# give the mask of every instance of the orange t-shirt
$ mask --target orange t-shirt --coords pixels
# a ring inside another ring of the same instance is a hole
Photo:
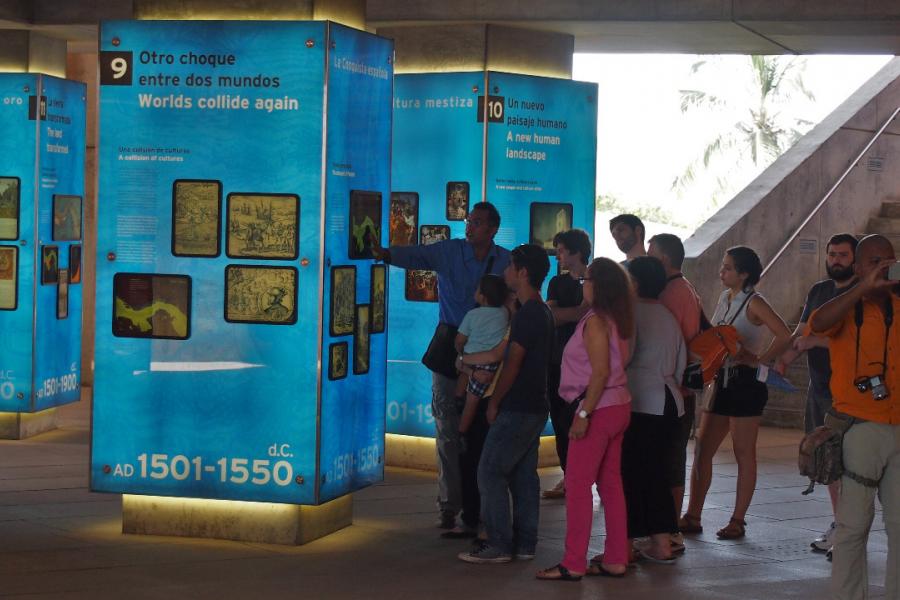
[[[889,424],[900,424],[900,298],[892,294],[891,299],[893,305],[894,319],[887,342],[887,367],[883,375],[889,396],[883,400],[875,400],[871,391],[859,392],[853,381],[862,376],[880,375],[884,358],[885,324],[883,313],[876,303],[867,300],[863,300],[863,321],[860,331],[859,358],[857,367],[856,360],[857,328],[855,322],[855,310],[851,309],[840,321],[827,330],[819,332],[809,327],[813,334],[830,338],[829,348],[832,374],[829,385],[833,396],[833,407],[840,412],[866,420]],[[811,314],[809,322],[814,321]]]
[[[701,300],[698,294],[690,282],[682,276],[676,276],[670,279],[659,297],[660,302],[672,313],[678,323],[686,342],[690,342],[700,331]]]

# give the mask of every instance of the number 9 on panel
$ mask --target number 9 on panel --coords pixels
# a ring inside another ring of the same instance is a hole
[[[133,54],[131,51],[104,51],[100,53],[100,85],[124,85],[128,86],[132,85],[132,76]]]

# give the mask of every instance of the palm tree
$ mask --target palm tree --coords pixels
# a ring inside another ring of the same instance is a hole
[[[806,65],[805,60],[792,57],[752,55],[743,65],[747,70],[744,87],[727,84],[720,79],[705,82],[706,88],[680,90],[682,114],[703,109],[707,118],[725,118],[722,131],[706,144],[699,156],[689,163],[682,174],[673,180],[672,189],[682,196],[697,182],[701,173],[713,180],[710,204],[717,207],[723,198],[730,196],[749,181],[747,174],[750,162],[755,167],[753,176],[767,166],[791,146],[814,124],[810,121],[792,116],[790,112],[791,103],[799,94],[809,100],[814,100],[813,94],[805,88],[802,77]],[[699,60],[691,66],[691,76],[701,80],[712,60]]]

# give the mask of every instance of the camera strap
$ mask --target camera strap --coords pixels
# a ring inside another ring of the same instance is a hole
[[[864,319],[864,309],[862,299],[856,302],[854,309],[854,320],[856,327],[855,362],[855,373],[859,375],[859,358],[861,329]],[[884,315],[885,331],[882,366],[882,377],[887,371],[888,349],[889,335],[893,320],[893,302],[889,297]]]

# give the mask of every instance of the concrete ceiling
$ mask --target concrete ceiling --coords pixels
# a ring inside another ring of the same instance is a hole
[[[666,53],[815,54],[819,53],[862,54],[900,54],[900,0],[556,0],[549,2],[545,0],[367,0],[368,28],[483,23],[553,31],[574,35],[576,52]],[[0,28],[35,30],[49,36],[68,40],[71,51],[93,51],[97,43],[97,23],[103,19],[130,18],[132,3],[127,0],[34,0],[0,0]]]

